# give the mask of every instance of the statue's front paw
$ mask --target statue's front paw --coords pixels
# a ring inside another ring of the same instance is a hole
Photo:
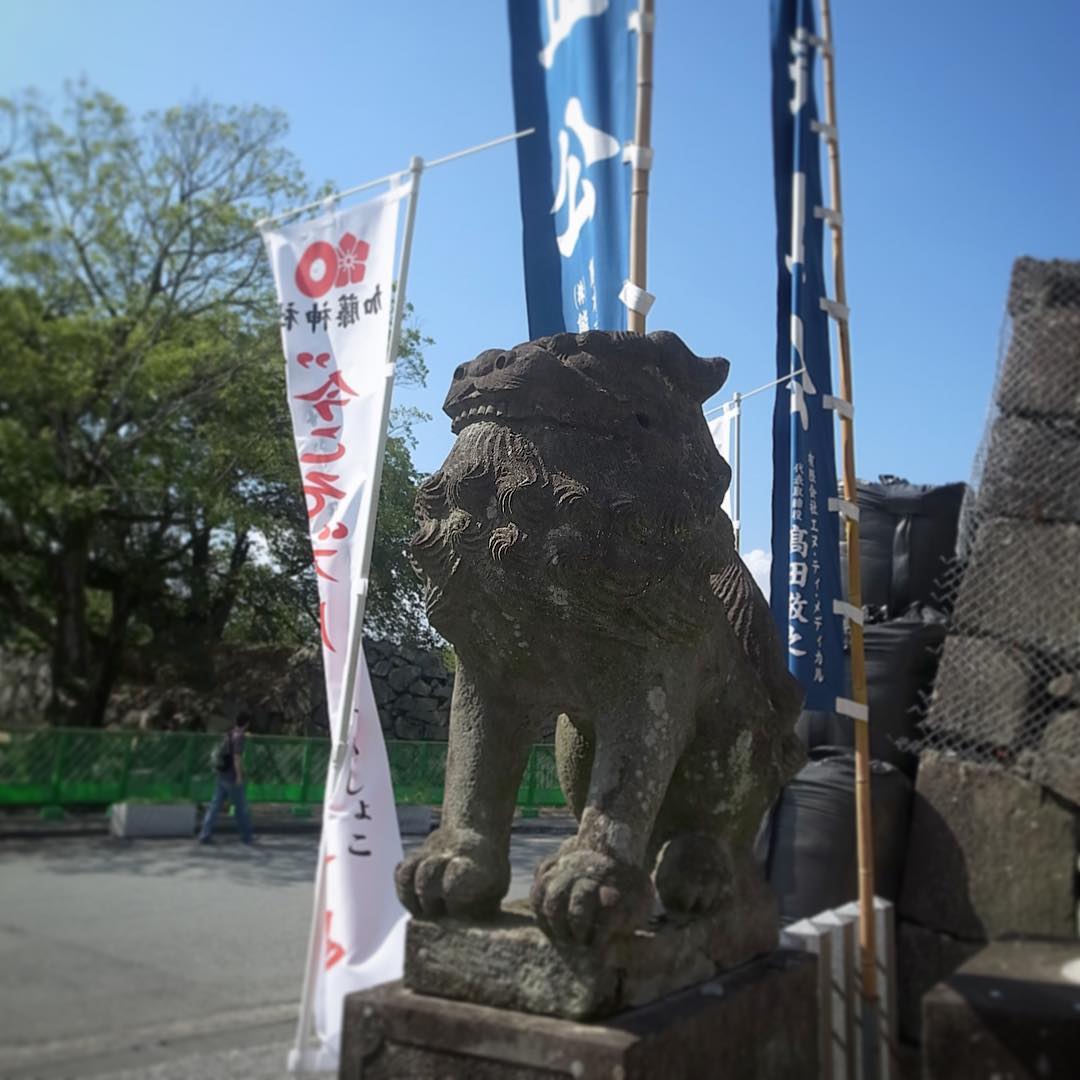
[[[583,945],[599,945],[616,935],[628,935],[646,923],[652,910],[653,890],[648,875],[640,868],[620,862],[605,854],[576,846],[576,840],[570,840],[557,854],[539,865],[529,899],[541,928],[553,941]]]
[[[500,853],[477,833],[439,829],[432,833],[419,850],[408,855],[395,869],[395,882],[398,895],[403,905],[415,916],[436,917],[444,915],[484,918],[496,914],[509,887],[510,867],[507,852]]]

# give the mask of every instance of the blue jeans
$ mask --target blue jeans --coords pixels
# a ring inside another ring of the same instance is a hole
[[[215,791],[204,818],[199,834],[199,840],[208,840],[213,830],[215,822],[224,802],[228,799],[233,805],[241,839],[245,843],[251,843],[253,839],[253,831],[246,800],[245,785],[226,775],[218,774]]]

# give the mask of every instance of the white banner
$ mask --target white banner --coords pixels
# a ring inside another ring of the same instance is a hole
[[[723,411],[717,416],[707,421],[708,426],[715,445],[720,454],[733,470],[738,469],[738,463],[731,460],[731,448],[732,428],[739,408],[732,402],[724,402]],[[723,500],[722,508],[728,516],[732,517],[732,484],[728,488]]]
[[[366,534],[374,519],[373,485],[383,439],[384,407],[392,383],[393,365],[388,362],[392,285],[400,200],[411,192],[410,183],[374,200],[263,234],[273,269],[280,309],[288,392],[319,590],[321,633],[330,723],[337,751],[349,654],[356,648],[358,669],[346,742],[348,761],[334,782],[333,757],[328,775],[317,887],[316,930],[309,962],[315,1042],[290,1055],[289,1069],[337,1070],[344,994],[402,976],[405,911],[397,901],[392,874],[402,852],[388,762],[366,665],[357,638],[369,567],[362,565]]]

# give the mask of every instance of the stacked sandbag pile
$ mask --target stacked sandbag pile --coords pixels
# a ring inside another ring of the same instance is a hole
[[[917,735],[920,712],[932,686],[947,622],[948,590],[942,586],[953,568],[959,516],[967,485],[923,486],[884,476],[879,483],[859,483],[860,549],[865,620],[864,629],[872,762],[871,792],[875,842],[875,892],[891,901],[897,898],[903,869],[916,759],[907,746]],[[851,719],[830,712],[804,711],[796,729],[809,750],[810,762],[783,791],[768,826],[768,879],[778,895],[783,922],[796,921],[851,901],[856,895],[854,728]]]

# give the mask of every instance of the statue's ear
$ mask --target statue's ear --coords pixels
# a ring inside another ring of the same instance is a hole
[[[656,331],[648,334],[648,338],[656,347],[661,364],[668,376],[694,400],[700,404],[717,392],[725,383],[729,370],[729,361],[723,358],[702,358],[693,353],[677,335],[668,331]]]

